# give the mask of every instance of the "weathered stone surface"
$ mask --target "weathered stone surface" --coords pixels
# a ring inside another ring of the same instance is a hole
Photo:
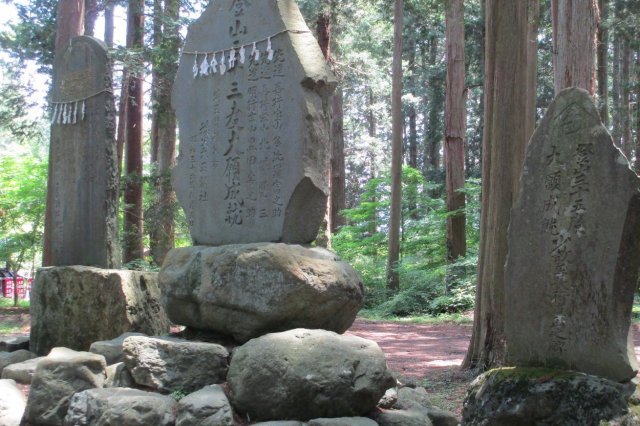
[[[283,421],[272,421],[255,423],[254,426],[304,426],[304,422],[294,421],[285,420]]]
[[[49,163],[48,213],[45,228],[45,265],[57,266],[82,265],[110,268],[118,267],[120,263],[118,240],[118,173],[115,134],[115,121],[111,74],[111,65],[105,44],[93,37],[82,36],[73,38],[68,46],[54,58],[51,113],[53,117],[51,128]]]
[[[106,379],[106,363],[103,356],[87,352],[78,352],[65,348],[54,348],[48,356],[39,363],[33,378],[25,412],[25,418],[31,425],[61,425],[67,412],[70,400],[74,393],[89,389],[103,387]]]
[[[54,346],[62,346],[78,350],[88,350],[91,344],[96,341],[114,338],[128,331],[137,331],[151,335],[166,333],[169,329],[169,321],[162,308],[156,274],[136,271],[108,270],[79,266],[44,268],[38,271],[31,294],[31,350],[43,356]]]
[[[123,344],[125,363],[136,383],[143,386],[163,392],[181,391],[188,392],[193,392],[206,386],[224,382],[228,368],[228,360],[229,354],[225,348],[217,344],[193,342],[170,338],[154,338],[135,336],[126,338]]]
[[[185,397],[179,401],[176,423],[176,426],[208,425],[225,426],[232,426],[235,424],[233,418],[233,411],[229,402],[221,386],[217,385],[208,386]]]
[[[433,426],[433,425],[427,413],[423,410],[383,410],[374,416],[376,422],[381,426]]]
[[[394,388],[389,388],[385,393],[378,403],[378,407],[385,409],[391,409],[395,405],[398,400],[398,389]]]
[[[37,355],[27,350],[20,349],[14,352],[0,352],[0,374],[3,372],[4,368],[10,365],[28,360],[36,357]]]
[[[630,331],[630,318],[640,263],[640,180],[630,169],[627,160],[613,144],[588,93],[575,88],[562,91],[551,105],[528,146],[520,193],[512,210],[509,232],[509,251],[505,279],[505,322],[509,364],[521,366],[545,366],[577,370],[619,381],[628,380],[635,376],[637,368]]]
[[[19,336],[17,337],[9,337],[0,339],[0,352],[13,352],[19,350],[29,350],[29,337],[23,336]]]
[[[122,346],[125,339],[132,336],[146,336],[142,333],[128,332],[110,340],[98,341],[91,344],[89,350],[90,352],[99,354],[104,356],[108,366],[110,365],[122,362],[124,359],[123,350]]]
[[[393,407],[396,409],[425,409],[432,408],[433,406],[424,387],[419,387],[415,388],[403,387],[397,390],[397,400]]]
[[[422,387],[411,388],[407,387],[403,387],[397,390],[397,399],[391,408],[402,411],[397,417],[389,413],[387,421],[394,421],[398,418],[408,417],[409,418],[420,418],[414,413],[419,412],[426,415],[434,426],[457,426],[460,422],[454,414],[448,411],[439,409],[432,404],[428,396],[426,389]]]
[[[105,387],[116,387],[129,388],[135,386],[135,382],[132,377],[124,362],[120,362],[112,365],[108,365],[106,369],[107,378],[105,383]]]
[[[324,214],[328,189],[326,178],[329,165],[330,146],[328,97],[337,82],[293,0],[272,0],[250,1],[224,0],[212,2],[202,15],[189,29],[173,91],[172,101],[180,124],[180,155],[173,173],[173,185],[190,224],[191,234],[195,245],[218,245],[259,242],[308,243],[315,239]],[[209,66],[215,59],[226,72],[209,72]],[[251,55],[255,41],[260,58]],[[269,44],[273,50],[273,58],[267,51]],[[230,58],[237,58],[232,67]]]
[[[307,422],[307,426],[376,426],[379,424],[371,419],[363,417],[343,417],[341,418],[334,418],[314,419]]]
[[[285,332],[269,334],[250,341],[234,351],[227,377],[232,405],[239,412],[257,420],[273,420],[282,419],[307,420],[316,418],[361,416],[373,409],[387,389],[395,385],[395,381],[386,366],[385,356],[375,342],[353,336],[341,336],[330,331],[297,329]]]
[[[30,359],[17,363],[9,365],[2,370],[1,379],[10,379],[22,384],[31,384],[33,376],[38,364],[44,357],[39,357]]]
[[[159,278],[166,312],[174,323],[214,331],[232,336],[240,342],[271,332],[282,331],[300,327],[325,329],[342,333],[350,327],[363,303],[363,289],[357,274],[351,266],[339,260],[335,254],[323,249],[309,249],[297,245],[262,243],[216,247],[192,247],[172,250],[166,258]]]
[[[16,385],[15,381],[2,379],[0,382],[0,425],[5,426],[19,426],[26,406],[26,400],[22,392]]]
[[[483,425],[514,425],[531,426],[538,425],[597,426],[601,420],[613,419],[627,413],[627,390],[624,386],[606,379],[577,372],[539,368],[504,368],[489,371],[478,377],[470,386],[464,403],[463,414],[463,425],[467,426]]]
[[[177,403],[172,397],[160,395],[160,394],[133,389],[121,388],[106,388],[102,389],[92,389],[77,393],[71,398],[70,405],[64,421],[64,426],[105,426],[109,425],[136,426],[171,426],[175,425]]]

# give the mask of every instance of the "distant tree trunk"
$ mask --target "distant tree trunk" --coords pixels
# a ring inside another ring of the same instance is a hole
[[[345,218],[339,213],[346,208],[345,193],[345,172],[344,139],[343,88],[338,86],[333,96],[332,105],[333,118],[332,125],[332,148],[331,173],[332,178],[331,183],[331,233],[334,234],[338,231],[340,227],[345,225]]]
[[[115,2],[111,0],[106,2],[105,6],[104,19],[105,17],[104,39],[105,43],[109,48],[113,48],[114,30],[114,12]]]
[[[97,0],[85,0],[85,18],[84,16],[85,24],[84,24],[85,28],[84,35],[94,36],[95,23],[98,17],[100,10]]]
[[[598,0],[598,4],[600,13],[600,18],[597,35],[598,42],[597,49],[597,66],[599,105],[600,117],[607,128],[609,124],[608,97],[608,47],[609,42],[608,29],[605,24],[608,18],[608,6],[609,0]]]
[[[171,106],[171,95],[174,81],[177,70],[177,64],[174,59],[178,56],[181,43],[179,29],[179,0],[164,0],[164,9],[161,4],[161,0],[154,0],[154,44],[157,49],[162,51],[154,63],[153,76],[154,80],[152,126],[152,152],[156,165],[156,177],[155,181],[156,201],[153,207],[153,218],[150,233],[150,245],[151,255],[156,265],[162,265],[167,253],[175,246],[174,223],[176,197],[171,184],[170,176],[171,168],[175,165],[176,157],[176,129],[177,125],[175,112]]]
[[[390,217],[389,224],[389,238],[387,268],[387,288],[392,291],[398,291],[400,284],[397,269],[400,253],[400,232],[402,189],[402,134],[404,124],[402,114],[402,78],[403,74],[402,65],[403,0],[395,0],[394,11],[394,39],[392,77],[392,160],[391,173],[392,177]]]
[[[409,123],[408,140],[408,165],[414,169],[418,169],[418,156],[417,133],[417,112],[413,101],[408,108],[408,119]],[[410,93],[415,97],[417,96],[416,89],[416,42],[415,37],[411,37],[408,42],[408,66],[409,70],[408,83]]]
[[[612,79],[612,127],[611,132],[614,143],[617,147],[621,148],[621,119],[620,115],[621,109],[620,63],[621,53],[621,37],[616,33],[613,38]]]
[[[537,69],[538,47],[538,35],[540,16],[540,4],[539,0],[528,0],[529,4],[528,42],[527,75],[527,90],[526,94],[527,104],[525,131],[527,142],[532,135],[535,129],[537,116],[536,112],[537,102]]]
[[[56,29],[55,50],[56,54],[60,53],[70,42],[73,37],[83,34],[84,28],[84,0],[59,0],[57,8],[56,23],[57,31]],[[47,193],[45,215],[45,226],[43,238],[43,266],[52,266],[52,248],[51,244],[52,234],[52,215],[51,206],[52,200],[51,181],[52,177],[51,162],[49,165],[47,184]]]
[[[368,102],[367,108],[368,134],[371,141],[375,141],[377,137],[377,122],[374,109],[375,101],[373,90],[369,87],[367,100]],[[368,153],[370,168],[370,179],[375,179],[378,174],[377,161],[375,147],[370,145]],[[373,216],[371,224],[370,234],[373,235],[377,232],[377,213],[374,207]],[[375,196],[369,201],[375,206],[377,200]]]
[[[143,234],[142,185],[143,166],[142,157],[143,111],[143,64],[136,64],[136,67],[129,70],[128,87],[126,139],[126,181],[124,197],[125,206],[124,211],[124,247],[123,254],[125,263],[144,258]],[[127,47],[131,49],[141,49],[143,45],[144,23],[144,1],[138,0],[130,0],[128,4],[127,33]]]
[[[443,138],[442,130],[443,130],[441,114],[444,109],[445,98],[444,91],[444,82],[440,74],[432,73],[427,83],[430,89],[429,98],[425,103],[429,105],[429,109],[425,116],[428,117],[425,132],[425,142],[426,156],[425,160],[426,178],[433,183],[442,183],[441,176],[441,159],[440,154],[441,142]],[[432,68],[436,68],[436,64],[438,57],[438,47],[439,37],[433,35],[429,41],[428,63]],[[439,197],[440,193],[436,190],[430,195],[434,198]]]
[[[565,88],[577,86],[586,90],[595,97],[596,44],[596,35],[599,21],[597,0],[552,0],[552,13],[554,57],[554,82],[556,95]]]
[[[622,63],[620,79],[621,93],[620,107],[621,141],[621,146],[623,151],[629,160],[631,160],[633,150],[631,116],[630,67],[631,51],[628,40],[624,39],[622,42]]]
[[[504,328],[504,265],[507,253],[507,232],[511,207],[517,195],[527,139],[525,127],[528,100],[521,94],[527,83],[528,69],[527,37],[528,33],[529,2],[508,0],[486,0],[485,94],[485,113],[483,141],[481,230],[477,288],[473,331],[469,349],[462,365],[467,368],[484,369],[503,364],[505,353]]]
[[[447,74],[445,116],[445,156],[446,166],[447,208],[448,212],[462,211],[457,214],[449,216],[447,220],[447,257],[449,262],[454,262],[457,258],[466,256],[466,217],[464,213],[465,201],[465,194],[459,191],[464,188],[465,179],[464,160],[464,145],[466,125],[466,101],[464,39],[464,7],[463,0],[447,0],[446,7]]]

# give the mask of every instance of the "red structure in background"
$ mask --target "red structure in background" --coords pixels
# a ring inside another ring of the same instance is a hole
[[[6,277],[4,278],[0,278],[3,282],[1,287],[3,291],[1,296],[7,298],[14,298],[14,287],[17,288],[18,297],[22,299],[26,299],[30,295],[33,278],[26,279],[22,277],[16,277],[14,286],[14,277]]]

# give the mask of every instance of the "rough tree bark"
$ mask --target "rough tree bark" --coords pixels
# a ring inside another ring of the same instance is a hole
[[[527,103],[535,101],[524,96],[522,88],[526,87],[528,72],[528,45],[529,2],[508,0],[486,0],[485,91],[485,107],[482,160],[482,177],[483,185],[482,198],[480,247],[474,323],[470,346],[463,363],[463,367],[483,370],[503,363],[505,354],[504,329],[504,265],[507,253],[507,232],[510,216],[510,209],[517,195],[527,139],[526,124]]]
[[[387,265],[387,288],[392,291],[399,291],[399,275],[396,268],[400,257],[400,231],[402,188],[402,137],[404,124],[402,114],[402,80],[403,74],[402,63],[403,0],[395,0],[394,11],[394,41],[392,75],[392,158],[391,174],[392,176],[390,218],[389,223],[389,237]]]
[[[527,142],[533,133],[536,125],[537,91],[537,76],[538,40],[538,35],[540,16],[540,4],[539,0],[528,0],[529,4],[528,41],[528,57],[527,78],[526,89],[527,87],[526,97],[528,101],[527,104],[525,128],[525,133],[527,136]]]
[[[628,39],[624,38],[622,42],[622,64],[620,78],[621,94],[619,115],[620,113],[621,139],[621,147],[628,159],[631,159],[633,150],[631,116],[630,66],[631,56],[631,51]]]
[[[446,5],[447,78],[446,87],[445,120],[446,125],[444,150],[446,177],[447,199],[447,208],[448,212],[462,211],[454,215],[450,215],[447,220],[447,257],[449,262],[454,262],[457,258],[466,256],[466,217],[463,211],[466,203],[464,193],[459,191],[464,188],[465,181],[464,156],[464,145],[466,125],[466,101],[464,38],[464,7],[463,0],[447,0]]]
[[[142,185],[143,166],[142,158],[143,112],[143,64],[137,64],[129,70],[128,85],[126,139],[126,181],[124,195],[124,239],[123,262],[125,263],[144,258],[143,234]],[[144,23],[144,1],[138,0],[130,0],[128,4],[127,31],[127,47],[131,49],[141,49],[143,45]]]
[[[595,76],[596,66],[595,62],[597,43],[596,35],[599,20],[597,0],[552,0],[552,13],[554,57],[554,83],[556,96],[563,89],[576,86],[587,90],[591,95],[595,97]]]
[[[73,37],[83,34],[84,28],[84,0],[60,0],[57,7],[56,24],[55,52],[58,53],[68,44]],[[43,266],[52,266],[52,247],[51,245],[52,231],[51,191],[47,190],[45,217],[45,226],[43,238]],[[49,165],[47,187],[51,189],[51,165]]]
[[[598,0],[598,4],[600,13],[600,21],[598,26],[597,39],[597,73],[599,110],[602,121],[608,128],[609,122],[608,99],[609,96],[608,89],[608,48],[609,40],[608,29],[606,23],[608,16],[609,0]]]

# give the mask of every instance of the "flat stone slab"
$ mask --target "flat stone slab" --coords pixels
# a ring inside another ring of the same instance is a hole
[[[38,363],[46,357],[37,357],[22,362],[9,365],[2,370],[1,379],[10,379],[22,384],[31,384],[33,376],[34,376]]]
[[[110,365],[122,362],[124,360],[123,347],[123,342],[127,337],[136,336],[146,336],[143,333],[127,332],[113,339],[109,340],[98,341],[91,344],[89,351],[93,353],[99,354],[104,356],[108,366]]]
[[[512,209],[509,231],[509,250],[505,276],[505,329],[509,364],[519,366],[545,366],[582,371],[620,382],[634,378],[638,369],[630,333],[631,313],[640,264],[640,181],[602,124],[594,104],[586,91],[574,88],[562,91],[551,104],[528,146],[519,195]]]
[[[318,328],[343,333],[351,326],[364,301],[364,291],[356,271],[349,265],[327,250],[319,248],[310,249],[297,245],[265,243],[214,247],[191,247],[174,249],[167,255],[159,277],[166,312],[174,323],[231,336],[240,343],[271,332],[290,330],[294,328]]]
[[[13,364],[22,362],[36,357],[37,355],[29,351],[22,349],[12,352],[0,352],[0,374],[3,372],[4,368],[8,366]]]
[[[150,335],[163,334],[169,331],[170,323],[162,307],[156,273],[122,270],[111,270],[80,266],[44,268],[38,270],[32,291],[31,302],[31,349],[39,355],[46,355],[55,345],[77,350],[87,351],[94,342],[116,338],[126,332],[135,331]]]
[[[173,173],[173,186],[189,223],[194,245],[219,245],[267,242],[309,243],[315,239],[324,215],[328,190],[328,176],[330,152],[329,96],[337,83],[294,0],[270,0],[250,1],[222,0],[210,3],[200,18],[190,26],[173,90],[172,100],[179,122],[181,144],[179,158]]]
[[[19,350],[29,350],[29,343],[30,341],[28,336],[19,336],[17,337],[12,337],[4,338],[0,339],[0,352],[13,352]]]

